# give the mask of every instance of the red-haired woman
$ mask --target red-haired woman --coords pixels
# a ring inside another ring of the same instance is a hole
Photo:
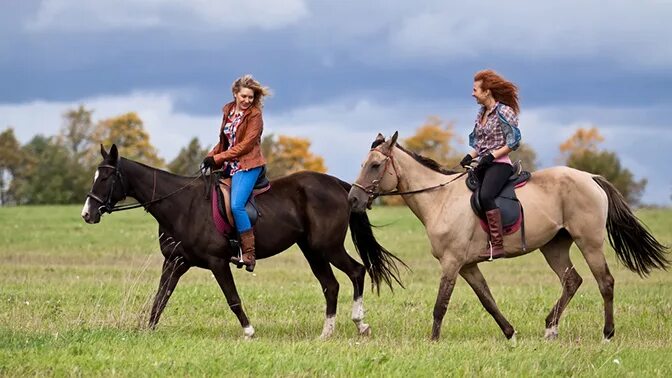
[[[512,164],[508,154],[519,147],[521,137],[518,125],[519,104],[518,99],[518,89],[516,85],[505,79],[493,70],[483,70],[475,74],[472,95],[481,106],[476,119],[474,128],[469,137],[469,145],[474,149],[462,159],[461,165],[467,165],[477,158],[479,162],[476,168],[476,173],[481,183],[480,196],[480,204],[485,211],[490,237],[491,246],[480,256],[491,260],[504,256],[501,214],[495,203],[495,198],[499,193],[512,173]]]
[[[250,220],[245,210],[245,205],[261,172],[265,162],[261,152],[261,137],[263,130],[262,105],[264,97],[270,94],[269,88],[263,86],[249,74],[237,79],[232,86],[233,101],[223,106],[223,118],[220,129],[219,141],[203,161],[204,167],[212,169],[223,167],[229,169],[232,177],[231,192],[231,209],[242,247],[242,262],[251,273],[256,265],[255,254],[255,239]],[[238,262],[236,257],[232,257],[232,262]]]

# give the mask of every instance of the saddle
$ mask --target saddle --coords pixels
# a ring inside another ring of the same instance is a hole
[[[214,181],[215,183],[212,187],[212,194],[211,198],[212,204],[212,215],[217,231],[224,236],[232,235],[235,230],[235,222],[231,210],[231,176],[226,172],[219,171],[214,173],[216,176]],[[246,204],[245,209],[252,225],[256,223],[258,219],[261,215],[256,204],[256,196],[264,193],[270,189],[270,182],[266,176],[266,168],[264,165],[254,186],[254,188]]]
[[[495,199],[495,203],[500,210],[504,235],[508,235],[514,233],[522,228],[521,234],[523,249],[525,251],[524,226],[524,215],[523,208],[516,196],[515,189],[524,186],[531,177],[530,172],[522,170],[522,166],[520,161],[516,161],[513,165],[513,172],[509,179]],[[480,203],[480,183],[474,171],[470,169],[466,182],[467,187],[473,192],[470,201],[472,209],[479,218],[481,226],[488,233],[487,221],[485,213]]]

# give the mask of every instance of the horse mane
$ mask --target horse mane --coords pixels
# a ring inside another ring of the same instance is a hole
[[[137,164],[148,169],[154,170],[171,177],[182,179],[192,179],[198,176],[184,176],[177,174],[155,167],[146,164],[135,160],[123,157],[120,157],[119,160],[123,160]]]
[[[451,175],[456,174],[460,172],[447,169],[443,168],[441,164],[430,158],[416,153],[408,150],[396,142],[395,146],[407,154],[414,158],[417,162],[426,167],[438,173],[446,175]],[[378,139],[371,144],[371,149],[373,149],[385,142],[383,139]]]

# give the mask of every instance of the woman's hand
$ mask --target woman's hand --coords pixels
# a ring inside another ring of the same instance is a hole
[[[461,160],[460,165],[463,167],[467,167],[473,160],[473,156],[472,158],[471,154],[468,154]]]
[[[493,154],[491,153],[490,153],[480,158],[478,165],[476,166],[475,170],[479,176],[483,172],[493,164],[495,158]]]
[[[211,170],[215,167],[216,163],[214,157],[210,156],[208,156],[203,160],[202,164],[205,169],[211,169]]]
[[[486,168],[493,164],[493,163],[495,159],[494,155],[491,153],[489,153],[481,158],[479,161],[478,167],[482,168]]]

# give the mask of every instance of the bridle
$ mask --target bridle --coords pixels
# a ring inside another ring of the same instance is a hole
[[[114,175],[105,201],[91,191],[87,194],[87,198],[92,198],[102,204],[97,210],[102,214],[107,213],[111,213],[114,211],[120,211],[115,209],[114,205],[112,202],[112,196],[114,192],[115,184],[119,181],[123,188],[123,177],[120,170],[119,165],[121,163],[117,163],[117,167],[109,164],[102,164],[97,167],[98,171],[102,168],[108,168],[114,170]]]
[[[398,175],[394,161],[392,155],[384,152],[378,147],[370,148],[370,152],[376,151],[380,153],[385,157],[384,162],[384,166],[377,178],[371,181],[371,184],[365,186],[355,181],[352,185],[362,190],[369,195],[370,201],[381,195],[386,194],[380,192],[380,184],[385,174],[388,170],[388,166],[391,164],[394,170],[394,174],[398,177]]]
[[[371,184],[365,186],[355,181],[352,185],[364,191],[369,197],[367,204],[369,208],[374,199],[380,196],[407,195],[420,193],[435,190],[445,186],[457,180],[469,172],[465,171],[461,173],[456,177],[446,182],[429,187],[415,190],[403,191],[394,190],[389,192],[380,192],[380,184],[385,174],[388,170],[388,167],[391,163],[394,173],[398,180],[399,175],[396,166],[392,152],[392,147],[390,148],[388,154],[378,147],[370,148],[370,152],[376,151],[385,156],[384,167],[377,179],[372,180]]]
[[[114,192],[115,184],[119,181],[123,189],[124,186],[123,177],[121,170],[121,160],[119,160],[116,166],[108,164],[102,164],[97,167],[97,169],[105,168],[114,169],[114,175],[106,199],[104,200],[92,192],[87,193],[87,198],[91,198],[101,203],[98,210],[101,214],[133,209],[143,207],[148,211],[148,206],[168,198],[188,187],[205,174],[205,170],[199,169],[199,175],[194,177],[193,179],[185,185],[166,195],[155,199],[154,198],[156,187],[156,169],[153,173],[153,180],[152,199],[144,203],[131,204],[116,206],[111,199]],[[127,198],[124,196],[121,200]]]

